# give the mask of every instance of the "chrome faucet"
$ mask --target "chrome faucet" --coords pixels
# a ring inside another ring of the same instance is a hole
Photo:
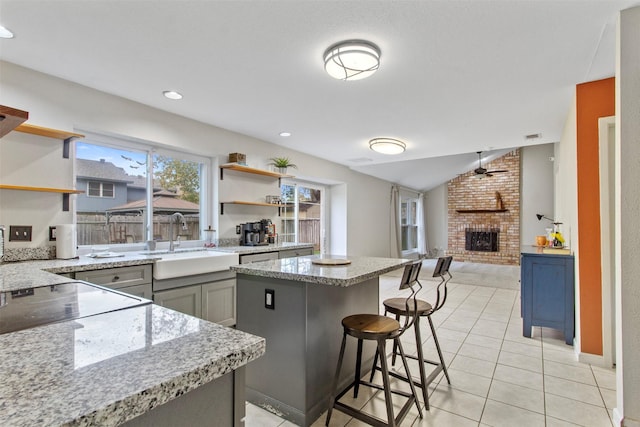
[[[186,220],[183,214],[179,212],[176,212],[170,216],[169,221],[169,251],[172,252],[174,251],[173,227],[173,223],[179,219],[181,220],[182,224],[182,230],[186,230],[188,229]],[[179,246],[179,235],[176,240],[177,240]]]

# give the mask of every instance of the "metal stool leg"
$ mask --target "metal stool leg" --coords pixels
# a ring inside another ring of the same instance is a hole
[[[361,366],[362,354],[363,340],[358,338],[357,345],[357,352],[356,363],[354,383],[354,398],[358,397],[359,388],[361,379]]]
[[[392,354],[392,359],[391,366],[395,366],[397,353],[397,348],[398,348],[396,343],[394,339]],[[395,320],[399,322],[400,320],[400,315],[396,314],[395,319]],[[385,311],[385,316],[386,314],[386,309]]]
[[[329,404],[326,421],[325,425],[328,426],[332,413],[333,408],[335,403],[335,396],[339,383],[339,378],[345,350],[347,334],[344,332],[340,351],[335,375],[333,384],[331,394],[329,398]]]
[[[427,316],[432,333],[432,334],[436,347],[442,368],[448,383],[451,384],[450,380],[446,366],[441,350],[437,337],[435,329],[430,315],[428,316]]]
[[[374,377],[377,369],[377,364],[379,355],[379,351],[377,347],[376,346],[376,351],[375,353],[370,377],[369,382],[373,382]]]
[[[424,360],[422,344],[420,326],[420,318],[417,318],[413,326],[414,328],[415,337],[417,349],[417,360],[419,365],[420,383],[420,389],[421,387],[426,410],[430,409],[428,397],[428,387],[427,378],[425,370],[425,364]]]
[[[388,426],[396,427],[391,396],[389,376],[386,357],[382,356],[380,358],[382,376],[385,398],[386,408],[387,412]],[[385,339],[380,339],[382,340],[377,340],[378,350],[381,355],[385,355]]]
[[[400,353],[401,359],[402,359],[405,370],[411,390],[415,404],[418,410],[420,418],[422,418],[422,410],[421,410],[414,383],[411,378],[411,376],[406,356],[403,350],[402,345],[399,338],[396,338],[393,340],[397,342]]]

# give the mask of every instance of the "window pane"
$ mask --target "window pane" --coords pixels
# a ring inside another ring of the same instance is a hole
[[[108,147],[82,141],[76,143],[76,188],[88,188],[87,194],[78,194],[76,213],[78,245],[108,245],[112,244],[142,242],[146,240],[145,234],[146,186],[146,153]]]
[[[196,162],[162,155],[154,155],[154,191],[153,206],[154,216],[153,220],[154,240],[169,240],[172,227],[173,240],[200,240],[200,198],[201,176],[201,164]],[[170,225],[171,216],[177,212],[183,215],[184,220]]]

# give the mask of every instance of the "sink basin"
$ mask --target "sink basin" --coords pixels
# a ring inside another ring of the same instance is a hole
[[[184,252],[178,252],[157,254],[162,258],[154,262],[153,275],[154,279],[164,279],[208,273],[227,270],[230,266],[239,264],[239,258],[238,254],[212,251],[186,251]]]

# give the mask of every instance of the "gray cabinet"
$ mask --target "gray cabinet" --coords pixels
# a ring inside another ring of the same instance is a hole
[[[234,272],[228,271],[181,277],[154,281],[153,285],[154,291],[153,298],[155,303],[174,310],[226,326],[232,326],[236,324],[236,276]]]
[[[279,259],[294,257],[310,255],[313,255],[313,249],[314,248],[310,247],[309,248],[305,248],[293,249],[283,250],[279,251]]]
[[[244,264],[263,261],[270,260],[274,260],[279,258],[278,251],[271,252],[266,252],[262,253],[248,254],[240,255],[239,260],[240,258],[240,264]]]
[[[201,285],[194,285],[196,286],[191,286],[168,290],[154,293],[154,303],[170,309],[196,317],[202,318],[202,302]]]
[[[80,271],[75,273],[75,279],[80,280],[118,290],[132,295],[150,299],[152,298],[152,264],[112,268],[98,270]]]
[[[228,279],[221,281],[209,283],[201,285],[202,297],[202,318],[226,326],[231,326],[236,324],[236,279]]]

